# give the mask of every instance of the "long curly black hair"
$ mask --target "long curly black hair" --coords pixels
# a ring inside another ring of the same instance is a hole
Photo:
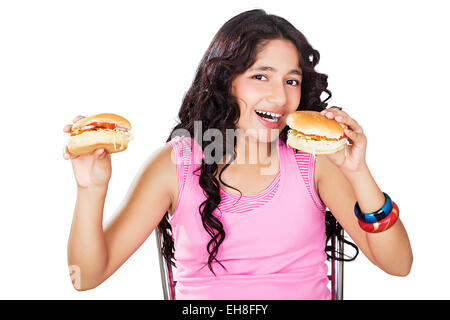
[[[250,10],[242,13],[234,17],[224,24],[216,34],[198,66],[195,77],[191,86],[184,97],[178,114],[179,122],[173,129],[166,142],[171,140],[175,131],[182,129],[187,130],[191,137],[198,136],[194,132],[194,121],[201,121],[202,137],[204,132],[210,128],[219,129],[225,137],[226,129],[235,129],[240,116],[239,106],[235,98],[231,94],[231,85],[236,76],[243,73],[254,64],[258,53],[265,42],[275,39],[283,39],[291,41],[297,49],[299,54],[299,65],[303,74],[301,86],[301,99],[297,110],[309,110],[320,111],[327,107],[326,101],[331,97],[331,93],[327,88],[327,75],[316,72],[314,67],[318,64],[320,57],[319,52],[310,45],[304,35],[286,20],[275,15],[268,14],[262,10]],[[212,264],[214,260],[224,267],[216,258],[219,247],[225,238],[224,228],[220,220],[213,215],[213,211],[217,208],[221,200],[219,183],[216,178],[218,167],[217,163],[206,163],[204,159],[196,172],[200,171],[199,183],[207,199],[200,205],[199,210],[203,226],[211,238],[206,247],[209,256],[207,265],[214,275]],[[174,246],[171,227],[168,220],[168,211],[157,226],[163,237],[162,252],[166,259],[174,265]],[[278,137],[286,142],[288,127],[286,126]],[[225,164],[219,175],[219,181],[231,188],[238,190],[224,183],[221,178],[223,172],[229,165],[230,161]],[[199,143],[204,151],[211,142],[200,139]],[[322,93],[326,93],[328,96],[323,102],[321,98]],[[236,144],[235,136],[232,151]],[[231,150],[225,146],[222,150]],[[220,156],[226,156],[226,151]],[[232,160],[236,154],[232,154]]]

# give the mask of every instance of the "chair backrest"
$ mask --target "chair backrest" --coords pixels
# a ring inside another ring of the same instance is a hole
[[[173,271],[171,263],[166,259],[162,253],[163,237],[161,232],[158,227],[155,230],[155,234],[157,245],[160,269],[161,281],[163,289],[164,300],[175,300],[175,286],[176,282],[173,277]]]
[[[325,250],[330,252],[328,260],[331,260],[331,271],[328,277],[331,284],[331,292],[332,300],[343,300],[343,292],[344,242],[343,238],[344,234],[344,230],[334,218],[330,211],[326,211],[326,225],[327,245],[330,241]],[[173,276],[173,271],[171,263],[166,259],[162,253],[163,237],[158,227],[155,230],[160,267],[160,271],[164,297],[165,300],[175,300],[175,286],[176,282]]]
[[[331,271],[328,277],[331,283],[331,290],[332,300],[343,300],[343,287],[344,265],[344,231],[343,229],[334,217],[331,212],[327,210],[326,213],[326,226],[327,244],[325,250],[326,251],[331,253],[326,255],[328,255],[328,261],[332,260],[331,261]],[[330,242],[330,245],[327,243]]]

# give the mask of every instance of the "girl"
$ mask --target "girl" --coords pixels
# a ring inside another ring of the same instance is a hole
[[[331,95],[327,88],[327,76],[314,71],[320,57],[302,34],[284,19],[257,9],[242,13],[228,21],[217,33],[200,63],[193,83],[184,98],[179,114],[179,121],[163,147],[150,159],[139,173],[124,204],[108,226],[102,228],[102,215],[111,169],[110,155],[99,149],[90,156],[72,156],[65,147],[64,158],[71,160],[78,188],[76,204],[68,246],[68,264],[80,271],[81,281],[75,286],[79,291],[96,287],[116,271],[147,238],[157,226],[164,234],[163,254],[177,265],[176,299],[329,299],[325,246],[325,207],[329,208],[339,223],[370,261],[389,274],[403,276],[408,275],[412,262],[412,253],[407,234],[399,218],[393,219],[384,232],[372,234],[374,223],[360,223],[354,212],[355,206],[361,210],[361,216],[384,209],[391,219],[394,206],[387,195],[379,189],[365,161],[367,139],[360,125],[345,112],[336,108],[325,109],[327,105],[320,97],[323,91]],[[297,110],[314,110],[347,126],[345,133],[351,143],[346,150],[333,155],[316,157],[286,146],[286,116]],[[70,132],[71,125],[67,125],[63,131]]]

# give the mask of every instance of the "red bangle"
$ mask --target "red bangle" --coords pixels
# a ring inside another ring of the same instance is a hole
[[[378,222],[372,223],[366,223],[359,220],[358,221],[359,224],[362,229],[367,232],[373,233],[377,233],[385,231],[392,227],[398,219],[399,215],[399,209],[397,205],[396,205],[394,201],[392,201],[392,209],[388,216],[387,216],[382,220]]]

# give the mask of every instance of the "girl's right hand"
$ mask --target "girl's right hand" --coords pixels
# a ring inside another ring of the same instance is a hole
[[[71,160],[75,178],[78,188],[87,189],[106,189],[110,179],[112,171],[110,154],[109,154],[102,148],[96,149],[94,153],[90,155],[72,155],[68,150],[67,144],[63,151],[63,156],[65,160]],[[69,133],[71,132],[72,124],[68,124],[63,129],[64,132]],[[71,121],[74,123],[85,117],[83,116],[77,116]]]

